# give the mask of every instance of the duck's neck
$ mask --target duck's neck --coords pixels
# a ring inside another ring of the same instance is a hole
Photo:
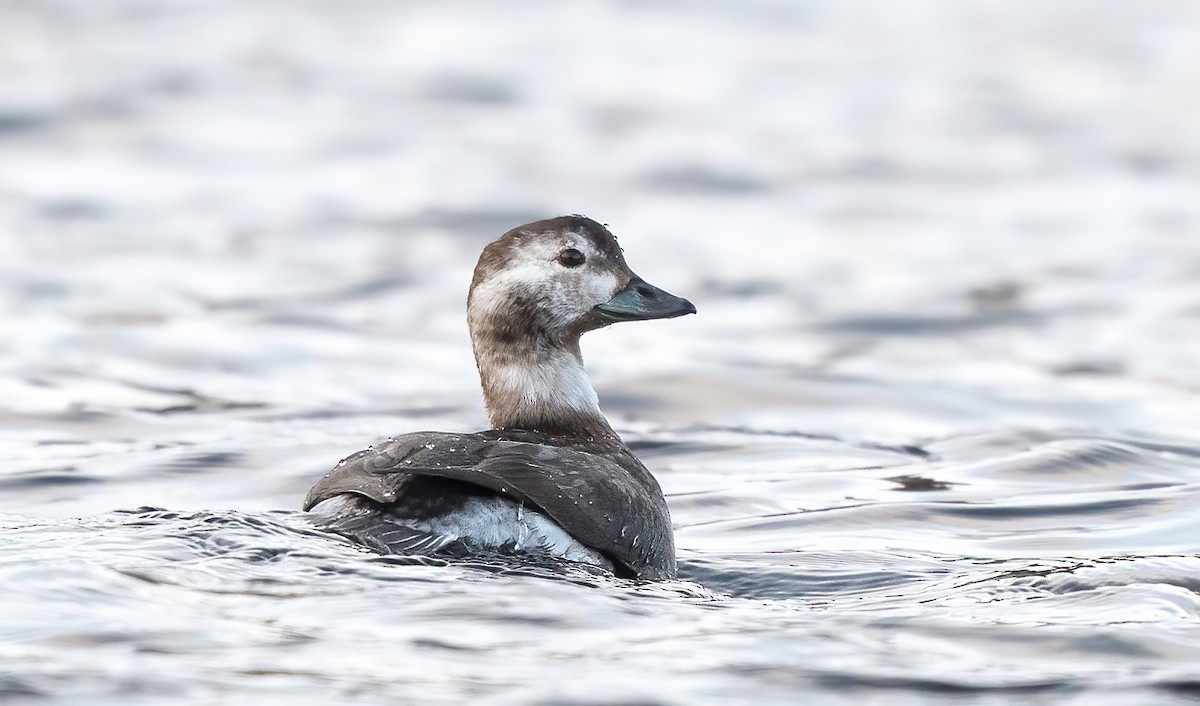
[[[584,367],[577,340],[563,343],[540,340],[533,343],[509,341],[489,337],[486,341],[474,336],[473,344],[490,425],[496,429],[519,429],[592,440],[620,439],[600,411],[597,396]]]

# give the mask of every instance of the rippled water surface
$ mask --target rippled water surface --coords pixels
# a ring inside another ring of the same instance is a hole
[[[76,1],[0,4],[0,702],[9,703],[1001,704],[1174,704],[1200,701],[1200,82],[1200,6],[1185,2],[999,3],[778,2],[245,3]],[[377,556],[310,529],[297,507],[309,486],[340,458],[390,434],[484,426],[462,309],[471,268],[482,246],[512,225],[568,211],[609,222],[641,276],[697,303],[698,317],[609,328],[584,338],[584,352],[606,412],[662,483],[675,521],[682,579],[641,585],[572,568]]]

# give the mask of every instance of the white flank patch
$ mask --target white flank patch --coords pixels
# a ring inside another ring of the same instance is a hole
[[[610,569],[612,565],[596,551],[583,545],[548,517],[511,500],[499,497],[471,498],[460,508],[446,515],[422,521],[405,520],[403,524],[419,531],[452,541],[459,540],[477,548],[532,553],[541,553]]]

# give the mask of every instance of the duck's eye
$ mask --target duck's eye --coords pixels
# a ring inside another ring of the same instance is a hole
[[[569,248],[560,252],[557,259],[560,264],[569,268],[575,268],[585,263],[586,259],[585,255],[577,249]]]

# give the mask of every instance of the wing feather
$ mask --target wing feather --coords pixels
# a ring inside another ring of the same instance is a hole
[[[548,438],[528,432],[485,432],[477,434],[451,434],[436,432],[422,432],[405,435],[347,458],[313,487],[305,501],[305,510],[339,494],[356,494],[386,506],[401,496],[406,479],[419,475],[445,478],[480,486],[540,509],[583,544],[608,555],[640,577],[658,579],[675,575],[675,555],[669,513],[657,482],[628,449],[608,449],[602,454],[575,447],[547,443]]]

